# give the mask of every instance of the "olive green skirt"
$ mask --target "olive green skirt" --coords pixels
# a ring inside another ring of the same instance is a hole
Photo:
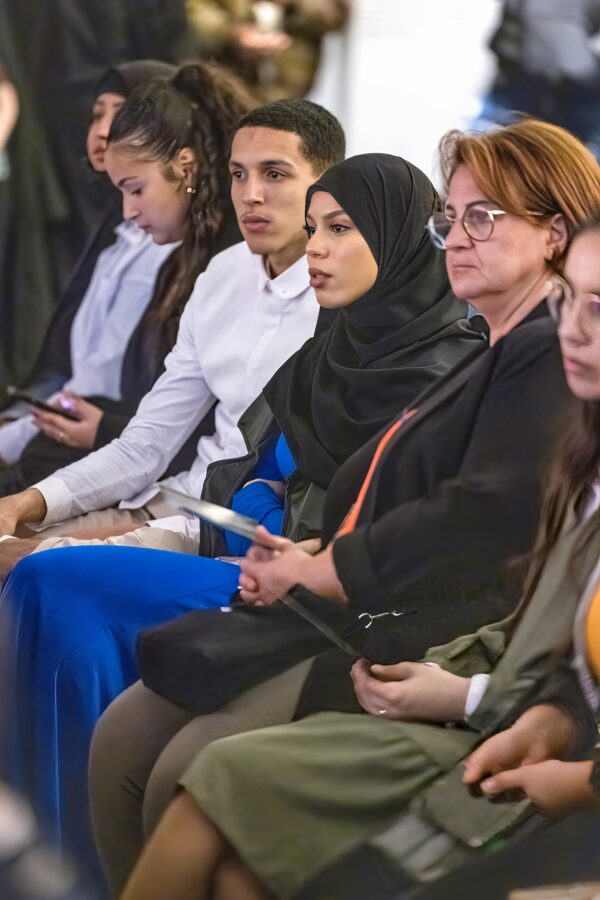
[[[437,726],[397,722],[365,715],[323,713],[292,724],[267,728],[218,740],[201,753],[180,782],[224,835],[242,859],[281,900],[293,897],[305,884],[352,847],[391,824],[411,798],[466,754],[475,740],[474,733]],[[429,751],[436,747],[443,747],[443,753]]]

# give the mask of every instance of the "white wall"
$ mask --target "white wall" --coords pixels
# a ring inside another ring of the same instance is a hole
[[[355,0],[355,9],[346,37],[332,41],[313,97],[338,112],[347,132],[349,154],[373,151],[384,151],[402,155],[433,176],[436,145],[441,135],[450,127],[465,127],[478,112],[481,95],[489,78],[491,62],[486,43],[500,12],[500,0]]]

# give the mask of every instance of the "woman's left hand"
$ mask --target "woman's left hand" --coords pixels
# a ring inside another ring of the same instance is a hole
[[[102,410],[72,392],[66,390],[61,393],[58,403],[63,408],[67,409],[77,417],[77,421],[66,418],[60,415],[47,412],[33,407],[32,412],[36,425],[44,434],[67,447],[90,450],[94,448],[99,425],[103,415]]]
[[[548,760],[499,773],[481,782],[480,787],[484,793],[492,796],[508,791],[517,791],[529,798],[544,815],[551,817],[561,817],[572,811],[591,805],[594,801],[594,795],[589,781],[592,765],[591,761],[573,762],[564,762],[556,760]]]
[[[363,659],[354,664],[351,672],[357,699],[365,711],[371,714],[398,720],[417,720],[446,722],[463,720],[470,680],[446,671],[434,664],[428,663],[403,662],[392,665],[371,665]]]
[[[263,526],[257,526],[256,537],[260,544],[253,544],[244,560],[241,561],[240,590],[241,599],[250,604],[266,606],[273,603],[285,594],[296,584],[301,584],[308,589],[341,605],[345,605],[347,601],[345,593],[336,573],[330,546],[313,557],[289,540],[272,535]]]

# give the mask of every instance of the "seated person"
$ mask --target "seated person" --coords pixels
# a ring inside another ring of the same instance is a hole
[[[260,534],[277,552],[253,548],[242,563],[242,598],[268,605],[297,583],[344,607],[341,616],[392,611],[406,613],[395,630],[382,619],[379,626],[391,659],[419,660],[427,648],[502,618],[513,611],[522,581],[522,568],[506,565],[532,548],[547,454],[575,403],[566,386],[555,329],[544,302],[548,279],[561,264],[571,235],[600,204],[600,174],[593,156],[570,134],[544,123],[522,122],[487,136],[451,134],[442,144],[448,191],[445,214],[435,215],[430,223],[437,243],[445,248],[450,282],[456,294],[468,297],[487,318],[492,346],[454,370],[414,402],[412,416],[401,415],[340,466],[327,491],[323,536],[324,550],[312,557],[283,538]],[[259,672],[250,688],[210,715],[200,717],[136,684],[115,701],[100,721],[91,750],[92,808],[98,842],[112,884],[119,890],[141,844],[144,824],[149,832],[194,753],[219,736],[291,720],[311,669],[308,661],[261,685]],[[320,677],[320,666],[311,666],[322,709],[347,708],[348,660],[334,679]],[[261,610],[261,627],[269,634],[269,610]],[[266,658],[264,679],[274,672],[273,661]],[[116,815],[121,823],[118,840],[111,828]],[[203,612],[194,613],[194,627],[201,628]],[[304,625],[289,623],[305,639]],[[223,632],[237,613],[224,616]],[[287,657],[279,653],[280,672]],[[144,754],[137,755],[143,733]]]
[[[421,225],[439,201],[429,179],[403,159],[377,153],[349,159],[327,171],[307,193],[308,257],[319,305],[338,312],[330,329],[311,340],[273,377],[267,396],[288,399],[277,419],[282,427],[275,451],[274,441],[261,453],[250,483],[237,494],[247,514],[281,516],[279,493],[272,488],[298,469],[326,484],[345,457],[386,424],[420,389],[486,343],[465,321],[466,305],[452,295],[443,263]],[[191,609],[226,606],[238,587],[239,567],[218,559],[120,547],[79,547],[36,555],[18,565],[5,584],[1,606],[16,624],[13,647],[18,675],[8,699],[14,709],[4,745],[15,764],[6,766],[6,777],[33,797],[61,837],[69,833],[81,844],[87,811],[84,803],[89,743],[95,722],[107,704],[138,677],[133,648],[138,630]],[[226,549],[231,555],[241,550],[236,536],[225,534]],[[34,623],[41,614],[46,624],[39,631]],[[317,277],[317,265],[328,272]]]
[[[207,412],[215,405],[215,434],[200,438],[192,468],[165,483],[190,496],[200,496],[208,466],[218,459],[237,456],[245,449],[236,421],[281,364],[313,334],[318,312],[305,258],[304,201],[307,188],[326,167],[344,157],[344,135],[336,118],[315,103],[284,100],[252,111],[239,121],[232,148],[232,197],[245,242],[218,254],[198,281],[183,314],[176,344],[165,363],[165,372],[142,401],[136,415],[117,440],[26,491],[0,500],[0,532],[11,535],[20,523],[63,524],[57,527],[58,536],[87,530],[89,536],[101,538],[131,530],[136,525],[175,511],[160,498],[160,485],[155,483]],[[150,225],[143,217],[148,190],[166,184],[180,197],[191,196],[198,229],[208,228],[217,211],[204,203],[213,196],[212,180],[196,162],[201,148],[196,146],[201,128],[195,107],[202,107],[206,77],[198,66],[186,66],[142,105],[122,107],[112,126],[106,159],[108,173],[124,194],[125,211],[141,225]],[[158,527],[144,527],[121,538],[121,542],[197,553],[198,533],[180,515]],[[36,548],[64,545],[58,537],[2,544],[3,575],[15,560]],[[223,147],[206,152],[219,173],[228,158]],[[63,421],[46,419],[48,430],[64,430]],[[65,520],[94,510],[101,511],[65,524]],[[125,501],[121,510],[109,508],[118,501]],[[269,165],[275,158],[282,162],[277,168]],[[220,117],[220,106],[211,111]]]
[[[598,740],[596,722],[600,693],[600,538],[597,483],[600,454],[597,409],[600,392],[600,218],[573,242],[563,280],[557,281],[548,299],[560,322],[560,341],[569,389],[583,402],[573,427],[567,433],[548,476],[542,521],[525,600],[504,631],[514,631],[505,654],[490,638],[490,629],[431,652],[427,663],[372,666],[361,659],[352,670],[358,700],[368,716],[326,712],[293,724],[224,739],[205,750],[181,781],[187,793],[174,800],[132,875],[123,900],[153,900],[167,889],[181,900],[214,896],[301,898],[348,896],[342,888],[329,892],[323,886],[360,872],[365,861],[363,841],[392,878],[394,869],[404,889],[461,860],[461,842],[419,806],[405,807],[442,774],[451,770],[482,738],[487,739],[467,758],[463,776],[465,803],[469,785],[477,783],[486,796],[518,787],[543,813],[556,815],[598,804],[598,761],[576,759]],[[469,698],[469,679],[455,673],[479,666],[486,657],[492,673],[482,699]],[[480,818],[479,829],[488,831],[485,853],[497,832],[507,840],[521,830],[483,827]],[[402,819],[418,846],[414,853],[400,837]],[[455,808],[463,833],[469,813]],[[501,821],[497,805],[489,804],[492,821]],[[465,717],[467,728],[444,727]],[[448,671],[429,665],[436,658]],[[575,670],[567,664],[573,647]]]
[[[111,207],[89,242],[48,329],[38,361],[22,387],[35,396],[61,406],[60,390],[66,392],[63,401],[79,419],[80,424],[46,435],[37,426],[35,410],[18,403],[4,412],[5,419],[15,418],[0,428],[0,458],[6,467],[0,473],[0,495],[19,491],[118,436],[158,374],[175,322],[158,320],[154,311],[161,306],[161,296],[153,296],[158,272],[174,250],[175,243],[155,243],[150,233],[145,233],[132,221],[124,221],[113,230]],[[88,161],[95,173],[105,173],[106,140],[114,116],[134,87],[159,77],[172,77],[176,68],[160,62],[142,61],[108,70],[97,83],[87,141]],[[138,346],[145,332],[162,328],[167,333],[148,344],[149,355],[143,360]],[[103,243],[116,236],[114,243],[102,250]]]
[[[133,256],[133,269],[138,254],[158,257],[158,268],[170,251],[155,244],[149,235],[135,247],[117,229],[122,219],[118,196],[105,173],[105,158],[107,136],[115,114],[135,88],[157,78],[171,78],[177,67],[152,59],[123,64],[107,70],[99,79],[95,88],[86,145],[87,158],[82,164],[82,180],[88,192],[90,205],[98,212],[94,230],[88,236],[86,245],[57,304],[37,357],[29,372],[19,383],[20,388],[46,401],[73,377],[72,343],[71,334],[74,321],[82,306],[91,307],[99,292],[98,282],[93,289],[91,283],[100,255],[109,248],[120,262],[125,277],[131,264],[129,256]],[[22,436],[19,426],[1,431],[0,455],[5,462],[18,454],[37,431],[29,422]],[[7,394],[0,402],[1,415],[0,422],[16,420],[27,416],[30,410],[22,404],[15,404]],[[140,285],[145,282],[149,301],[154,284],[151,266],[149,274],[138,270],[137,277],[140,283],[137,293],[143,296]],[[110,270],[108,265],[102,269],[104,279]],[[135,229],[128,227],[125,234],[135,233]],[[136,324],[133,320],[129,327],[131,332]]]

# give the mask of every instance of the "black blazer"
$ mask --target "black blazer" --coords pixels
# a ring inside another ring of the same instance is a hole
[[[536,529],[544,469],[554,443],[576,403],[566,386],[555,326],[543,304],[509,334],[456,369],[415,402],[418,412],[401,427],[384,452],[353,533],[337,539],[332,547],[336,569],[352,605],[358,610],[417,609],[403,622],[402,631],[423,631],[419,651],[503,617],[516,605],[523,568],[515,569],[509,563],[530,550]],[[325,536],[330,539],[355,499],[381,436],[377,436],[341,466],[330,487],[325,509]]]
[[[333,559],[352,608],[359,611],[405,610],[407,616],[380,620],[361,645],[363,655],[398,660],[420,660],[427,649],[507,616],[520,599],[527,558],[535,537],[545,468],[555,443],[577,403],[567,388],[554,324],[544,303],[495,345],[472,356],[423,394],[414,404],[418,411],[399,430],[385,451],[362,508],[355,531],[334,541]],[[296,715],[300,717],[322,710],[360,711],[348,674],[351,663],[340,651],[332,650],[316,658],[302,693]],[[330,485],[325,510],[325,539],[331,540],[357,495],[381,436],[381,432],[341,467]]]

